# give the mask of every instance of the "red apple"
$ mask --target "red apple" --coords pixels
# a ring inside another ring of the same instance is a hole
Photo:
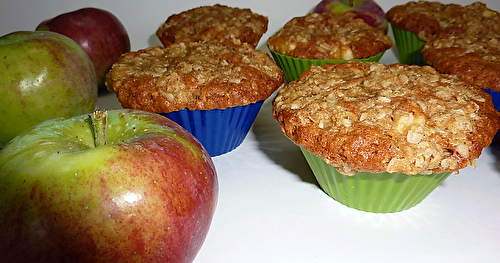
[[[62,14],[42,22],[37,26],[36,30],[42,30],[56,32],[67,36],[79,44],[87,53],[93,62],[99,82],[99,86],[101,91],[105,90],[104,79],[106,74],[114,62],[124,53],[131,51],[130,42],[128,34],[124,26],[115,15],[105,10],[94,8],[85,8]]]
[[[385,13],[381,7],[373,0],[323,0],[314,8],[313,12],[318,13],[330,12],[341,13],[345,13],[355,18],[359,18],[363,19],[366,23],[374,27],[383,30],[387,35],[388,28],[388,24]]]
[[[192,262],[201,246],[209,229],[216,204],[218,191],[216,171],[210,156],[194,137],[178,125],[161,115],[135,110],[95,111],[97,112],[67,119],[61,118],[49,120],[40,124],[11,140],[0,153],[0,262]]]

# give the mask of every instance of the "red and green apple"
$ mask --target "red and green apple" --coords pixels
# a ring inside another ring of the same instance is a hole
[[[0,262],[185,262],[192,262],[203,243],[209,229],[217,201],[218,191],[217,175],[213,162],[204,148],[191,134],[169,119],[158,114],[135,110],[117,110],[101,111],[70,118],[55,118],[39,124],[11,140],[0,153]]]
[[[128,34],[124,26],[118,18],[110,12],[102,9],[89,7],[61,14],[41,22],[36,28],[36,30],[46,30],[59,33],[67,36],[79,44],[87,53],[93,62],[97,76],[100,90],[105,91],[104,79],[106,74],[112,65],[123,53],[129,52],[131,48]]]
[[[89,57],[78,44],[66,36],[51,32],[23,31],[15,32],[0,37],[0,121],[1,125],[0,132],[0,148],[17,135],[28,128],[45,120],[57,117],[70,117],[92,112],[95,107],[98,91],[95,70]]]
[[[355,18],[359,18],[363,19],[366,23],[374,27],[383,30],[387,35],[388,29],[388,24],[385,13],[381,7],[373,0],[323,0],[315,6],[313,12],[318,13],[330,12],[341,13],[345,13]]]

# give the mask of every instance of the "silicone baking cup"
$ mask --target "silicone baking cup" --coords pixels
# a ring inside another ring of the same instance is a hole
[[[426,64],[422,56],[421,50],[425,42],[421,40],[413,33],[409,31],[401,29],[391,24],[395,42],[397,49],[399,61],[404,64],[413,65],[418,65],[422,66]]]
[[[237,148],[242,143],[249,131],[264,101],[264,100],[258,102],[243,106],[230,107],[226,109],[202,110],[191,110],[185,109],[178,111],[167,113],[160,113],[180,125],[194,136],[202,144],[212,158],[213,157],[227,153]]]
[[[328,164],[321,158],[300,147],[321,188],[331,197],[342,204],[355,209],[368,212],[381,213],[392,213],[406,210],[415,206],[423,200],[451,174],[451,172],[440,173],[425,175],[409,175],[402,173],[380,173],[374,174],[366,172],[359,172],[353,176],[346,176],[338,172],[336,168]]]
[[[288,83],[300,77],[301,73],[305,70],[309,69],[310,66],[313,65],[321,66],[325,64],[340,63],[344,63],[350,60],[330,60],[308,59],[298,58],[285,55],[279,53],[275,51],[270,50],[271,54],[273,57],[277,65],[281,68],[284,73],[286,82]],[[378,62],[384,54],[386,52],[384,51],[376,55],[367,58],[357,59],[353,59],[354,61],[369,62]]]

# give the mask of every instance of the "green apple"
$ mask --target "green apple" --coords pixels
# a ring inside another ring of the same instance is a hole
[[[0,148],[17,135],[32,126],[48,119],[59,117],[70,117],[92,112],[94,110],[97,97],[98,87],[96,75],[92,62],[87,54],[76,42],[61,34],[50,32],[22,31],[8,34],[0,37],[0,121],[1,125],[0,132]]]
[[[191,262],[198,252],[208,231],[217,202],[218,190],[216,170],[210,157],[201,144],[188,132],[167,118],[158,114],[135,110],[109,110],[68,118],[56,118],[43,122],[24,132],[9,142],[0,153],[0,262]]]

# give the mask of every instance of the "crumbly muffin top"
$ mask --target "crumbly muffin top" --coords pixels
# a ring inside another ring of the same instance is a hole
[[[401,29],[410,31],[417,35],[422,41],[428,41],[434,37],[439,32],[446,34],[466,30],[470,32],[474,32],[480,30],[491,27],[498,27],[498,19],[491,19],[492,17],[497,16],[496,12],[487,8],[485,4],[478,2],[464,6],[457,4],[444,4],[439,2],[429,1],[419,1],[417,2],[411,1],[403,5],[398,5],[391,8],[386,14],[389,22],[395,26]]]
[[[281,54],[299,58],[312,59],[346,59],[344,60],[367,58],[375,55],[388,49],[392,46],[392,40],[381,30],[374,28],[367,24],[361,19],[354,19],[350,17],[335,13],[324,13],[320,14],[310,13],[301,17],[295,17],[285,24],[283,28],[276,33],[267,40],[267,44],[268,48]]]
[[[191,9],[168,17],[165,23],[158,28],[156,35],[165,46],[175,43],[182,42],[186,42],[211,41],[218,44],[232,44],[235,40],[239,43],[247,43],[255,48],[258,44],[262,36],[268,30],[268,17],[254,13],[249,9],[245,9],[230,7],[223,5],[217,4],[212,6],[203,6]]]
[[[184,109],[199,110],[222,109],[254,103],[267,98],[284,83],[284,74],[265,51],[255,49],[247,44],[236,46],[222,46],[204,42],[193,42],[188,44],[180,43],[171,45],[167,47],[151,47],[141,50],[124,54],[112,67],[106,78],[106,84],[109,90],[116,92],[118,99],[124,108],[131,108],[154,112],[166,113]]]
[[[451,32],[440,32],[427,42],[422,49],[422,55],[427,64],[431,65],[441,73],[453,74],[470,84],[479,86],[479,87],[500,92],[500,13],[485,9],[482,16],[478,16],[480,19],[472,20],[461,28],[457,28]]]
[[[454,76],[441,74],[428,66],[411,66],[400,64],[385,65],[380,63],[349,62],[342,64],[328,64],[321,67],[313,66],[302,74],[300,78],[286,85],[279,92],[273,102],[273,115],[280,125],[282,130],[293,142],[320,157],[346,175],[352,175],[359,171],[396,173],[400,172],[412,175],[435,173],[447,171],[457,172],[468,165],[474,165],[474,159],[479,157],[483,148],[489,145],[500,126],[499,113],[496,111],[489,95],[480,89],[466,84]]]

